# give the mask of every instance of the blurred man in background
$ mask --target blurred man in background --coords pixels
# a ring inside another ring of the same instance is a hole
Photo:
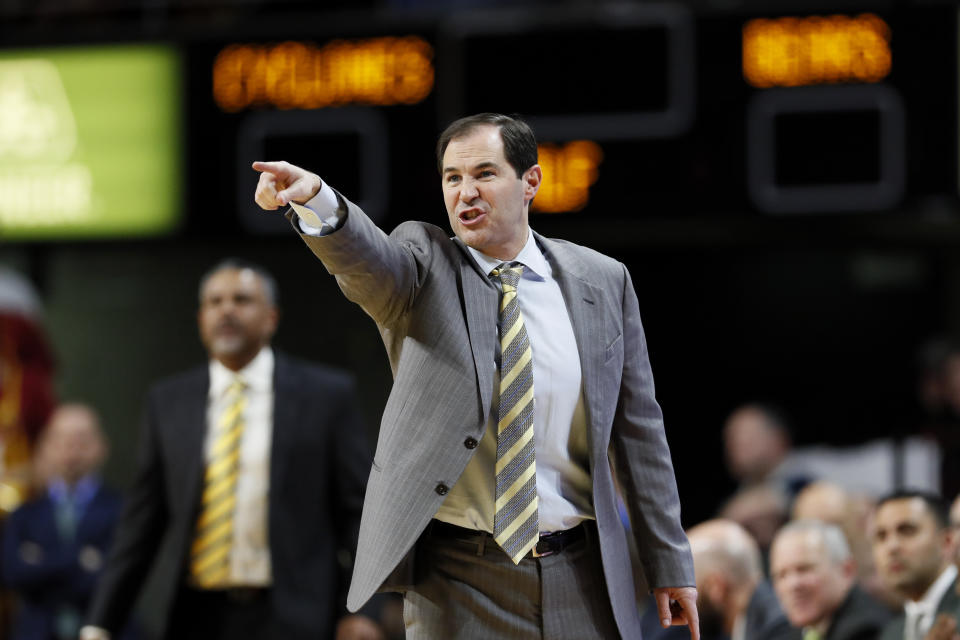
[[[34,444],[42,428],[47,424],[55,405],[53,378],[55,371],[54,357],[43,326],[41,301],[31,282],[17,272],[0,266],[0,518],[15,509],[29,495],[30,469]]]
[[[80,404],[66,404],[55,409],[38,445],[36,464],[42,492],[38,497],[24,504],[10,516],[4,528],[2,565],[4,580],[18,595],[19,609],[14,620],[13,638],[27,640],[73,639],[77,637],[81,621],[104,564],[104,558],[112,539],[121,504],[119,496],[102,485],[97,473],[107,456],[107,445],[101,431],[98,416],[90,407]]]
[[[817,520],[838,526],[843,532],[853,555],[857,573],[857,583],[872,596],[880,600],[893,609],[899,609],[903,600],[884,587],[874,565],[870,535],[872,514],[874,507],[873,500],[865,495],[856,495],[833,483],[819,481],[810,484],[798,493],[793,503],[791,516],[793,520]]]
[[[230,259],[215,266],[201,280],[198,320],[201,338],[210,358],[207,364],[156,385],[148,396],[137,474],[102,581],[81,638],[106,638],[125,621],[166,536],[179,569],[172,584],[166,584],[161,600],[167,622],[166,637],[177,640],[256,640],[324,638],[375,640],[382,636],[376,624],[362,615],[345,616],[344,604],[350,558],[353,553],[370,458],[363,441],[364,429],[350,378],[335,370],[299,362],[274,352],[270,344],[278,322],[277,291],[273,278],[257,265]]]
[[[757,485],[741,489],[722,506],[719,512],[720,517],[735,522],[745,528],[759,545],[764,567],[768,566],[769,548],[777,531],[787,522],[789,513],[786,495],[779,489],[768,485]]]
[[[764,484],[777,487],[790,497],[796,492],[794,485],[798,480],[791,469],[790,457],[792,440],[786,418],[780,410],[769,405],[758,403],[750,403],[738,407],[728,416],[723,429],[724,452],[728,470],[732,477],[739,482],[741,489]]]
[[[952,539],[948,525],[946,506],[939,497],[921,492],[905,491],[892,494],[879,501],[875,517],[873,544],[874,557],[878,571],[885,585],[905,599],[904,612],[888,624],[883,631],[882,640],[921,640],[932,627],[935,617],[941,613],[953,614],[960,604],[956,590],[957,567],[953,564]]]
[[[688,531],[697,579],[701,633],[705,639],[727,637],[733,640],[784,640],[794,637],[794,632],[784,615],[769,583],[764,579],[759,547],[745,529],[731,521],[711,520],[696,526]]]
[[[872,640],[876,637],[890,616],[886,608],[855,584],[855,564],[844,534],[839,527],[816,520],[798,520],[787,524],[777,535],[771,548],[771,577],[779,600],[791,624],[802,631],[803,640]]]

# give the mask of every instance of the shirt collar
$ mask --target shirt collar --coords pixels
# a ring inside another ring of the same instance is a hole
[[[905,604],[905,610],[908,615],[925,614],[931,614],[936,612],[941,600],[956,578],[958,573],[957,567],[951,563],[928,588],[923,597],[918,601],[912,602],[908,600]]]
[[[72,489],[64,482],[62,478],[55,478],[50,481],[47,491],[50,498],[54,503],[59,504],[71,499],[76,506],[84,506],[93,498],[100,486],[100,481],[98,477],[92,474],[80,479]]]
[[[251,391],[259,392],[268,391],[272,388],[272,381],[274,366],[274,355],[270,347],[265,347],[243,368],[237,372],[232,371],[216,360],[211,360],[209,366],[210,385],[209,398],[218,398],[227,390],[237,376],[241,377]]]
[[[538,280],[543,280],[550,276],[552,271],[542,252],[537,244],[532,229],[528,228],[528,235],[526,243],[516,257],[511,260],[507,261],[491,257],[472,247],[467,247],[470,252],[484,273],[489,274],[503,262],[521,262],[526,268],[524,272],[524,278],[530,278]]]

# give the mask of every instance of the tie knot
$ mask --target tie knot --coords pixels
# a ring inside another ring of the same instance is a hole
[[[242,376],[236,375],[232,380],[230,385],[227,389],[227,393],[232,394],[237,394],[242,393],[246,390],[247,386],[245,381]]]
[[[519,262],[511,262],[509,263],[502,263],[492,271],[492,275],[500,278],[502,284],[516,288],[518,282],[522,275],[525,266]]]

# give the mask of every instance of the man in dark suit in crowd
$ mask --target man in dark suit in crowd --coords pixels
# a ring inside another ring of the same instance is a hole
[[[166,585],[168,639],[271,639],[332,638],[375,639],[381,634],[374,622],[361,615],[344,616],[345,577],[341,558],[353,552],[370,458],[363,444],[363,428],[351,379],[338,371],[293,360],[269,348],[278,320],[275,281],[263,268],[232,259],[215,266],[201,281],[198,319],[201,338],[211,359],[208,364],[157,384],[147,398],[137,472],[102,582],[90,610],[81,638],[106,638],[125,621],[165,536],[181,566],[176,584]]]
[[[777,534],[772,545],[770,561],[771,575],[775,590],[788,619],[802,634],[803,640],[874,640],[890,617],[890,613],[885,607],[856,585],[856,567],[847,541],[840,527],[817,520],[797,520],[785,525]],[[797,630],[796,639],[802,635]]]
[[[920,491],[900,491],[879,500],[874,520],[873,551],[878,572],[885,585],[905,599],[903,613],[890,622],[883,630],[882,640],[922,640],[930,630],[939,613],[954,617],[960,609],[960,597],[956,592],[958,568],[953,563],[953,540],[948,523],[947,507],[940,497]]]
[[[733,640],[786,640],[793,637],[793,631],[784,614],[770,585],[764,578],[762,561],[757,543],[743,527],[731,521],[712,520],[696,526],[688,531],[697,577],[697,587],[700,600],[701,630],[706,636],[708,628],[712,627]],[[714,638],[722,635],[714,632]]]
[[[702,640],[794,640],[797,632],[788,622],[769,583],[764,577],[760,551],[756,541],[744,527],[730,520],[716,519],[699,524],[687,531],[696,571],[701,634]],[[682,640],[685,636],[681,628],[661,629],[656,618],[656,606],[647,607],[642,618],[644,640]]]
[[[4,582],[17,594],[18,607],[11,636],[16,640],[46,640],[75,639],[84,613],[101,572],[120,512],[120,497],[101,483],[96,473],[107,455],[107,446],[100,429],[98,416],[90,407],[80,404],[64,404],[55,410],[41,435],[35,459],[39,478],[43,487],[41,494],[12,513],[4,524],[2,566]]]
[[[362,212],[314,174],[284,162],[253,164],[262,173],[255,198],[265,210],[293,204],[292,222],[347,295],[376,321],[388,352],[395,380],[384,414],[364,508],[357,558],[348,604],[358,608],[377,590],[404,591],[407,638],[637,638],[641,632],[626,534],[620,521],[610,462],[613,458],[647,581],[656,596],[661,624],[688,624],[697,640],[696,592],[689,548],[680,523],[678,493],[653,383],[634,285],[624,265],[587,248],[539,236],[528,228],[528,211],[542,179],[535,136],[523,121],[498,114],[480,114],[454,122],[439,138],[437,157],[446,208],[456,239],[436,226],[407,221],[388,237]]]

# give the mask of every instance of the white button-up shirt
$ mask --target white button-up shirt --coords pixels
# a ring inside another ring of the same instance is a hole
[[[209,365],[210,386],[208,395],[207,422],[208,427],[203,454],[208,462],[216,434],[213,427],[226,407],[228,389],[237,375],[246,383],[247,404],[244,414],[245,423],[241,444],[231,551],[230,582],[238,586],[268,586],[272,580],[268,535],[268,504],[274,399],[273,388],[274,354],[270,348],[263,348],[248,365],[236,373],[213,359]]]

